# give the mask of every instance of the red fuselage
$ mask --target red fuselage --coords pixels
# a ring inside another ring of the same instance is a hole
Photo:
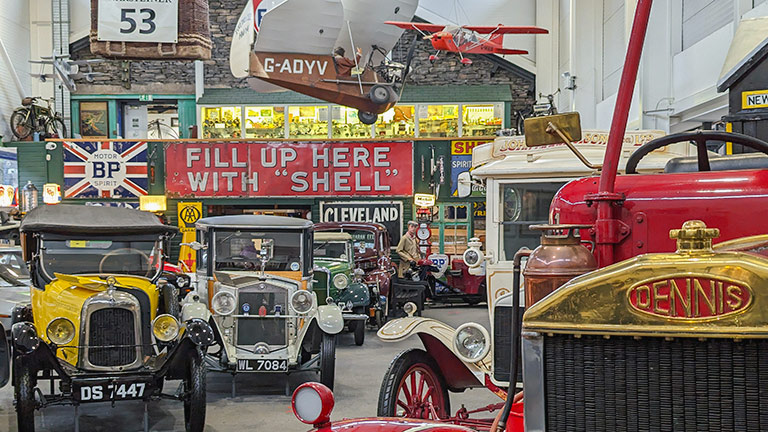
[[[446,31],[441,31],[432,34],[431,41],[433,48],[439,51],[459,52],[473,54],[493,54],[502,49],[502,45],[492,39],[478,38],[477,42],[467,41],[457,45],[454,35]],[[498,35],[500,40],[502,35]]]

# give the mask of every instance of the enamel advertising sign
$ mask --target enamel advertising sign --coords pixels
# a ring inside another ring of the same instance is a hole
[[[413,194],[413,142],[282,142],[272,143],[244,142],[174,143],[168,145],[165,155],[166,165],[166,191],[169,197],[237,197],[336,196],[409,196]]]
[[[62,141],[64,169],[64,198],[135,198],[140,196],[147,195],[148,181],[148,160],[147,143],[142,141]]]

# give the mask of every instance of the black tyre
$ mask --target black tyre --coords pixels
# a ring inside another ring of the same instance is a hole
[[[366,328],[365,321],[354,321],[350,324],[353,324],[354,340],[356,345],[359,346],[363,345],[365,338],[365,332]]]
[[[58,118],[55,118],[46,123],[46,138],[68,138],[67,134],[67,130],[65,125],[62,119]]]
[[[386,317],[382,311],[380,310],[376,310],[375,313],[373,320],[374,324],[375,325],[377,330],[381,328],[385,323],[386,321]]]
[[[335,375],[335,360],[336,336],[325,333],[323,332],[320,353],[320,382],[332,390],[333,390]]]
[[[358,117],[360,121],[364,124],[369,125],[375,124],[378,118],[378,115],[373,113],[362,111],[358,111]]]
[[[402,352],[393,360],[385,374],[379,395],[377,416],[390,417],[401,417],[436,420],[448,418],[450,411],[450,401],[447,386],[440,370],[431,355],[421,349],[411,349]]]
[[[35,382],[32,371],[25,367],[19,365],[16,370],[17,376],[16,375],[14,390],[15,390],[16,408],[18,428],[18,432],[35,432],[35,424],[34,420],[36,403],[34,394]]]
[[[369,92],[369,98],[373,103],[381,105],[385,104],[390,102],[393,96],[396,97],[396,95],[394,92],[390,92],[389,86],[378,84],[372,87]]]
[[[32,116],[27,109],[20,109],[13,112],[10,119],[11,131],[16,138],[22,140],[31,135],[34,129],[31,119]]]
[[[165,313],[169,314],[177,318],[179,318],[181,314],[181,306],[178,299],[179,295],[178,292],[178,288],[174,284],[168,283],[162,286],[163,301],[163,305]]]
[[[206,368],[202,353],[199,349],[188,359],[188,365],[184,382],[184,407],[185,429],[188,432],[200,432],[204,431],[206,410]]]

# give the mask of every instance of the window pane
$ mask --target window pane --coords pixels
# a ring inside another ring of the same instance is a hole
[[[246,112],[245,120],[246,128],[246,138],[284,138],[284,134],[285,108],[281,106],[271,107],[273,106],[254,106],[245,108]]]
[[[328,134],[328,106],[291,106],[289,109],[289,136],[292,138],[327,138]]]
[[[457,220],[463,220],[461,221],[467,220],[467,207],[463,205],[455,206],[449,205],[444,206],[444,219],[448,221]]]
[[[357,109],[341,106],[332,106],[332,138],[370,138],[371,126],[363,124],[358,118]]]
[[[236,106],[229,107],[202,107],[203,127],[202,138],[241,138],[241,108]]]
[[[472,105],[464,105],[462,114],[463,122],[463,136],[488,136],[495,135],[496,131],[502,128],[503,104],[498,104]]]
[[[461,255],[467,248],[467,236],[468,232],[467,225],[463,224],[458,224],[456,225],[447,225],[444,230],[444,253],[450,255]]]
[[[414,113],[415,107],[412,105],[399,105],[392,108],[384,113],[379,115],[379,118],[376,124],[376,137],[414,137]]]
[[[561,183],[543,183],[539,184],[501,184],[501,196],[503,200],[501,208],[502,230],[501,228],[502,261],[511,261],[515,253],[523,246],[533,249],[539,244],[540,232],[528,229],[530,225],[538,223],[546,223],[548,220],[550,204],[554,195],[560,187]]]
[[[419,137],[440,137],[457,136],[458,128],[458,105],[421,105],[419,108]]]

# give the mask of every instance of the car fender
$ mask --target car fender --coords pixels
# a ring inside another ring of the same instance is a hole
[[[317,307],[317,320],[319,328],[324,332],[330,334],[338,334],[343,330],[344,324],[342,313],[340,308],[335,305],[322,305]]]
[[[406,317],[389,321],[378,331],[377,335],[383,342],[398,342],[408,338],[413,335],[417,335],[421,340],[426,350],[435,360],[443,373],[449,388],[456,390],[482,386],[486,375],[491,373],[492,348],[482,360],[474,363],[466,363],[458,357],[453,346],[454,328],[442,322],[430,318],[416,317]]]
[[[370,298],[370,291],[366,285],[359,283],[352,283],[337,296],[337,303],[340,305],[345,305],[350,301],[354,307],[364,306],[365,307],[369,305],[371,301]]]

